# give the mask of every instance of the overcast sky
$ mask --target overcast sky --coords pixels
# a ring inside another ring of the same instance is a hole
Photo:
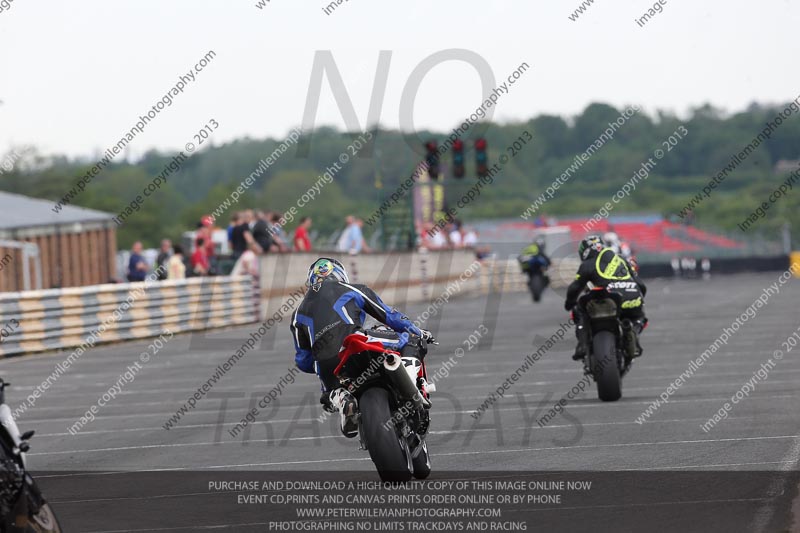
[[[327,16],[321,9],[328,2],[309,0],[271,0],[262,10],[255,7],[257,0],[15,0],[0,16],[0,153],[19,145],[35,145],[42,153],[90,156],[112,145],[211,49],[217,57],[131,144],[133,156],[152,148],[179,149],[212,118],[221,124],[213,134],[214,145],[240,138],[282,137],[302,121],[316,51],[330,49],[339,68],[361,125],[365,126],[380,49],[393,51],[380,121],[383,126],[400,126],[400,98],[410,74],[427,56],[446,49],[467,49],[484,58],[499,84],[523,61],[532,66],[496,106],[495,121],[525,120],[540,113],[575,115],[591,102],[600,101],[619,106],[636,102],[649,112],[662,108],[681,114],[705,101],[734,112],[754,101],[773,103],[796,98],[800,92],[796,37],[800,6],[787,0],[668,0],[661,13],[641,27],[635,22],[654,2],[598,0],[574,22],[568,18],[580,0],[508,1],[348,0]],[[414,102],[414,127],[446,130],[455,126],[480,103],[482,92],[478,71],[465,61],[450,61],[434,67],[424,79]],[[327,81],[323,85],[316,125],[346,126]]]

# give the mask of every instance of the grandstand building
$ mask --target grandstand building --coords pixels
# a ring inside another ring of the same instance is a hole
[[[589,233],[603,235],[611,230],[632,247],[640,259],[650,262],[668,263],[673,257],[727,257],[757,255],[748,243],[692,226],[669,221],[658,215],[618,215],[598,221],[588,233],[583,227],[589,218],[567,218],[553,219],[547,228],[538,227],[533,223],[516,220],[500,221],[485,221],[476,225],[480,231],[481,241],[492,246],[493,250],[503,257],[515,257],[523,243],[530,242],[534,232],[547,234],[548,240],[548,252],[556,257],[571,257],[575,255],[578,242]],[[780,250],[767,250],[762,253],[780,253]]]

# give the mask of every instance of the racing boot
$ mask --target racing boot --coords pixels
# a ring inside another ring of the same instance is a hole
[[[340,414],[340,428],[344,436],[348,438],[353,438],[358,435],[358,406],[356,398],[344,388],[337,388],[330,393],[330,400],[332,405]]]
[[[588,329],[581,324],[576,324],[576,335],[578,343],[572,356],[573,361],[579,361],[584,359],[587,353],[589,340],[588,337]]]
[[[628,319],[622,321],[623,340],[623,344],[626,352],[632,359],[641,356],[642,352],[642,349],[638,339],[638,331],[641,331],[641,327],[637,327]]]

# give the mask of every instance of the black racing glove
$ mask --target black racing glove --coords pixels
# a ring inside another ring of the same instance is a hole
[[[565,301],[564,308],[567,311],[571,311],[575,306],[575,302]]]
[[[432,332],[420,328],[422,338],[429,344],[436,344],[436,340],[433,336]]]

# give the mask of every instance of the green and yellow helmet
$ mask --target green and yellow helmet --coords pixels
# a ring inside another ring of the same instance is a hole
[[[345,283],[349,283],[349,279],[345,267],[337,260],[329,258],[318,258],[311,266],[308,271],[306,285],[310,287],[319,283],[329,277]]]

